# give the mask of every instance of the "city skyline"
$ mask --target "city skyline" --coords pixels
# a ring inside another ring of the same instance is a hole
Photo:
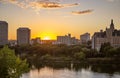
[[[57,35],[63,35],[69,33],[70,33],[79,39],[81,34],[88,32],[91,34],[92,37],[93,33],[99,31],[100,29],[104,29],[109,26],[111,18],[112,19],[113,19],[115,23],[115,27],[118,29],[120,29],[119,17],[120,11],[120,1],[118,0],[76,0],[34,0],[21,0],[23,1],[17,0],[0,0],[0,20],[6,21],[8,22],[9,32],[9,39],[16,39],[16,29],[20,27],[27,27],[31,29],[31,38],[40,37],[42,38],[40,39],[56,39]]]

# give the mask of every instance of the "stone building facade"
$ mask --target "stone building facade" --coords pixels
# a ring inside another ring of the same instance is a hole
[[[116,47],[120,47],[120,30],[115,29],[114,26],[113,20],[111,20],[110,28],[106,28],[106,31],[102,31],[102,30],[99,32],[95,32],[93,36],[92,37],[92,48],[98,50],[99,51],[101,47],[101,44],[109,42],[111,45],[112,46],[118,48]]]

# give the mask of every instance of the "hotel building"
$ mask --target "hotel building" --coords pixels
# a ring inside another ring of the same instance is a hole
[[[116,47],[114,48],[120,47],[120,30],[115,29],[114,24],[112,19],[111,21],[110,28],[106,28],[106,31],[101,30],[100,32],[95,32],[93,36],[92,37],[92,48],[98,50],[99,51],[101,47],[101,44],[109,42],[111,45],[111,46]]]

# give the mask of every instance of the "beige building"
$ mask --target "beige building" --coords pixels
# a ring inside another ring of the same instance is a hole
[[[20,45],[26,44],[30,44],[30,29],[28,28],[18,28],[17,31],[17,44]]]
[[[102,30],[99,32],[95,32],[93,36],[92,37],[92,47],[93,49],[97,49],[99,51],[101,47],[101,44],[108,42],[112,45],[110,46],[117,47],[115,48],[120,47],[120,30],[115,29],[114,26],[113,20],[111,20],[110,28],[106,28],[106,31],[102,31]]]
[[[8,23],[4,21],[0,21],[0,45],[3,45],[8,44]]]
[[[16,46],[17,45],[17,41],[15,40],[9,40],[8,43],[10,46]]]
[[[41,44],[41,40],[40,37],[35,37],[37,38],[31,39],[30,43],[31,45],[34,44]]]
[[[90,42],[90,33],[85,33],[81,35],[80,34],[80,38],[81,44],[86,44],[89,40]]]
[[[55,44],[63,44],[70,45],[74,45],[78,43],[78,39],[74,38],[76,37],[71,37],[71,34],[67,34],[69,35],[61,36],[57,36],[57,43]]]

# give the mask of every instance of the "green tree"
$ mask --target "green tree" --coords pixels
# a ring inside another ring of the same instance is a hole
[[[29,70],[28,67],[28,63],[27,65],[26,60],[22,60],[18,57],[15,55],[14,50],[9,49],[8,46],[4,46],[0,51],[0,78],[20,78],[21,75]]]
[[[108,49],[110,50],[106,51],[106,57],[114,57],[116,54],[116,49],[114,48],[110,48]]]
[[[40,58],[43,60],[47,60],[51,59],[52,56],[48,54],[44,55]]]
[[[84,60],[86,56],[84,52],[79,52],[74,54],[75,59],[80,60]]]
[[[110,43],[108,41],[107,43],[103,43],[101,46],[100,51],[101,53],[105,53],[107,51],[111,48],[112,48]]]

